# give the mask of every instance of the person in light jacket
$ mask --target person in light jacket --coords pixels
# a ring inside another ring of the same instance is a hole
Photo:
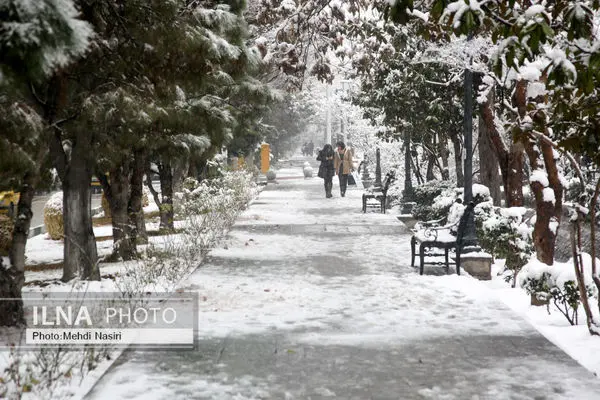
[[[326,196],[326,198],[332,198],[332,180],[335,173],[334,164],[335,152],[330,144],[326,144],[323,149],[318,152],[317,161],[321,162],[318,173],[318,176],[324,180],[324,184]]]
[[[337,149],[335,153],[334,164],[335,171],[338,176],[339,180],[340,188],[340,193],[343,198],[346,191],[348,179],[348,175],[352,172],[353,168],[352,151],[348,150],[342,141],[336,143]]]

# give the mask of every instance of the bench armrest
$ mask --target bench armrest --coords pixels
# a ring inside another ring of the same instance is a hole
[[[446,224],[446,217],[442,217],[442,218],[435,220],[423,221],[419,221],[417,222],[417,226],[424,228],[441,227]]]

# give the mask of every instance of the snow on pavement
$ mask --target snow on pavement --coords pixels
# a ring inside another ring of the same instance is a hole
[[[89,395],[93,399],[319,399],[329,397],[348,399],[593,399],[600,398],[600,384],[592,375],[534,330],[532,326],[499,301],[487,286],[467,276],[441,275],[434,270],[421,277],[410,266],[409,231],[391,215],[360,212],[360,191],[351,190],[341,199],[334,184],[334,199],[325,199],[320,178],[283,180],[268,186],[240,218],[226,241],[213,251],[205,263],[182,287],[200,293],[198,345],[197,351],[126,352]],[[301,176],[301,168],[284,170],[279,176]]]

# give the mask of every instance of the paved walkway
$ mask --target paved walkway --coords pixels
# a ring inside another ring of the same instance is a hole
[[[360,192],[351,190],[346,198],[337,197],[325,200],[321,179],[282,179],[278,185],[270,185],[240,218],[224,246],[214,250],[205,264],[193,274],[186,289],[200,292],[199,343],[197,351],[127,352],[112,367],[88,397],[92,399],[324,399],[489,399],[600,399],[600,382],[496,299],[478,282],[467,276],[429,274],[421,277],[410,267],[409,234],[393,216],[360,212]],[[279,174],[290,177],[302,175],[298,161]]]

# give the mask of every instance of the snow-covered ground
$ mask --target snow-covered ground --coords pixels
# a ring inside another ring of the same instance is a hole
[[[585,315],[582,309],[579,310],[579,325],[571,326],[565,318],[552,303],[549,308],[545,306],[530,306],[530,297],[524,290],[517,288],[511,288],[498,274],[502,269],[502,259],[498,264],[493,265],[492,270],[493,280],[485,284],[508,306],[529,322],[548,339],[597,376],[600,377],[600,339],[590,335],[585,322]],[[595,304],[591,304],[593,312],[597,311]]]
[[[600,381],[544,338],[531,325],[541,326],[542,333],[558,336],[560,332],[547,329],[528,313],[534,313],[518,288],[510,290],[496,282],[480,282],[468,276],[441,275],[432,269],[423,277],[410,268],[409,231],[391,215],[360,212],[360,192],[352,189],[341,199],[334,184],[334,199],[325,199],[321,179],[283,179],[269,186],[240,218],[226,242],[212,251],[207,262],[184,283],[181,289],[197,291],[200,299],[198,349],[190,352],[127,352],[97,385],[88,398],[199,399],[301,399],[335,397],[346,399],[531,399],[600,399]],[[563,339],[556,342],[576,359],[579,346],[593,356],[600,348],[577,328],[570,328],[569,339],[582,339],[571,346]],[[301,176],[301,166],[278,171],[278,177]],[[514,306],[528,321],[502,303],[499,298]]]

